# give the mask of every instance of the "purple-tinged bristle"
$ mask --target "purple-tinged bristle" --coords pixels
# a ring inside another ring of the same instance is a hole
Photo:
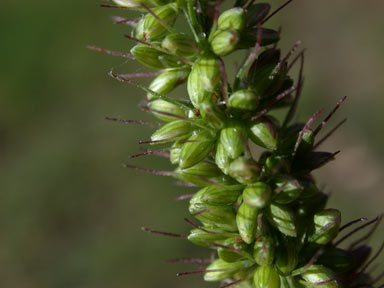
[[[159,152],[155,152],[153,155],[159,156],[165,158],[170,158],[170,154],[169,153]]]
[[[181,258],[177,258],[169,259],[164,262],[169,263],[188,263],[199,264],[212,263],[213,261],[213,259],[211,258],[203,258],[187,257],[183,257]]]
[[[202,227],[193,223],[190,219],[186,218],[184,218],[185,221],[193,227],[209,234],[222,234],[222,233],[214,231],[212,231],[205,229]]]
[[[198,187],[197,185],[187,182],[180,181],[176,181],[175,183],[174,181],[174,185],[182,187],[192,187],[190,188]]]
[[[206,208],[202,209],[192,214],[193,217],[194,215],[194,217],[204,213],[210,210],[208,209],[210,208]]]
[[[175,172],[169,171],[165,171],[150,169],[136,166],[125,163],[123,163],[123,167],[126,168],[130,168],[135,170],[144,172],[156,175],[165,176],[175,176],[176,174]]]
[[[211,180],[206,177],[202,176],[199,176],[200,179],[208,184],[219,187],[222,187],[223,185],[217,182]]]
[[[261,22],[261,25],[265,24],[269,19],[270,21],[270,19],[284,8],[294,0],[289,0],[283,4],[274,11],[266,18]]]
[[[143,40],[141,40],[132,36],[131,36],[127,34],[125,34],[124,37],[129,39],[130,40],[134,41],[147,46],[153,48],[157,50],[159,50],[161,49],[156,46],[150,43]]]
[[[359,218],[349,222],[344,225],[340,227],[339,232],[340,232],[352,225],[357,223],[362,222],[368,221],[368,218],[362,217],[364,218]]]
[[[363,242],[370,238],[372,235],[376,230],[382,219],[382,215],[381,215],[377,217],[378,219],[375,223],[373,227],[371,228],[367,234],[350,244],[349,248],[347,249],[351,250],[358,245]]]
[[[318,147],[325,141],[340,127],[347,121],[347,118],[344,119],[337,124],[334,128],[323,137],[313,146],[313,150],[314,150]]]
[[[323,111],[323,109],[321,109],[312,115],[312,116],[307,122],[302,130],[300,131],[299,136],[295,145],[294,151],[295,149],[295,152],[298,148],[303,138],[304,133],[308,131],[310,127],[310,126],[320,115]]]
[[[137,23],[137,21],[141,18],[129,19],[118,16],[112,16],[111,19],[112,17],[113,24],[126,24],[132,27],[136,27]]]
[[[303,48],[296,56],[291,62],[288,67],[288,70],[289,72],[296,63],[302,56],[306,52],[306,48]]]
[[[232,282],[219,287],[220,288],[227,288],[235,285],[246,280],[247,279],[240,279]]]
[[[172,147],[168,147],[166,148],[155,150],[148,150],[144,152],[136,154],[130,156],[130,158],[134,158],[150,155],[161,153],[165,151],[167,151],[173,149]]]
[[[293,86],[288,89],[284,91],[278,95],[267,104],[265,108],[258,112],[258,114],[257,114],[251,118],[252,121],[257,119],[268,113],[269,109],[275,104],[282,99],[287,96],[291,93],[298,89],[297,86]]]
[[[110,121],[118,122],[121,123],[136,124],[153,127],[161,127],[161,125],[160,124],[147,121],[139,120],[124,119],[120,118],[110,117],[106,117],[103,119]]]
[[[351,231],[340,239],[335,243],[334,242],[334,246],[337,246],[350,237],[354,234],[361,230],[378,221],[379,219],[379,217],[377,217],[372,220],[358,227]]]
[[[319,257],[325,252],[325,248],[324,247],[320,247],[311,258],[304,267],[300,269],[300,271],[301,273],[305,271],[310,268],[313,264],[315,264]]]
[[[302,90],[303,84],[303,76],[304,64],[305,60],[304,53],[300,54],[299,53],[300,59],[300,66],[299,71],[297,88],[293,103],[292,104],[284,120],[283,126],[281,127],[286,127],[293,118],[294,114],[295,114],[298,102],[299,101]]]
[[[208,269],[204,269],[202,270],[190,271],[184,272],[180,272],[176,274],[177,277],[182,276],[194,274],[197,274],[209,272],[217,272],[226,271],[229,269],[214,269],[206,270]]]
[[[320,124],[318,125],[314,131],[314,135],[315,137],[326,124],[333,115],[338,109],[345,100],[346,100],[347,96],[345,96],[339,100],[334,108]]]
[[[257,40],[255,46],[252,51],[247,58],[243,66],[246,68],[251,64],[253,63],[257,56],[257,54],[261,48],[262,36],[263,31],[261,26],[259,23],[257,26]]]
[[[85,47],[88,48],[86,49],[92,50],[103,53],[114,56],[116,56],[125,58],[134,59],[134,57],[132,54],[128,53],[121,52],[115,51],[110,50],[106,49],[91,45],[89,45]]]
[[[194,196],[194,192],[193,194],[185,194],[177,197],[172,200],[176,201],[180,201],[192,198]]]
[[[278,63],[274,69],[271,74],[273,76],[279,71],[283,64],[285,64],[291,55],[292,55],[299,45],[301,45],[301,41],[297,41],[291,48],[283,59]]]
[[[178,238],[185,239],[187,239],[187,235],[175,233],[166,232],[155,230],[145,227],[141,227],[141,228],[143,231],[151,233],[156,234],[167,236]]]

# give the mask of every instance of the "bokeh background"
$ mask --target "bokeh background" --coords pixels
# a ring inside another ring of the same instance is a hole
[[[69,287],[73,288],[168,287],[214,287],[218,285],[203,283],[200,275],[176,278],[174,273],[194,269],[187,265],[163,264],[166,258],[193,255],[206,256],[208,252],[181,240],[149,235],[140,231],[142,225],[166,231],[185,233],[190,229],[182,220],[187,215],[185,202],[174,203],[172,199],[187,189],[173,186],[172,179],[144,174],[122,168],[121,162],[129,160],[129,155],[139,151],[138,141],[149,138],[152,129],[141,126],[128,126],[102,120],[106,116],[119,116],[131,119],[152,119],[137,107],[144,93],[107,77],[107,73],[112,66],[126,72],[145,72],[133,62],[87,50],[85,45],[92,44],[111,49],[127,51],[133,44],[122,37],[129,27],[112,25],[110,15],[124,15],[124,11],[100,8],[97,0],[38,1],[2,1],[0,12],[0,283],[1,287],[35,288]],[[328,128],[347,115],[348,122],[323,148],[342,151],[334,162],[315,174],[331,195],[330,206],[342,208],[345,222],[362,216],[372,218],[383,211],[384,131],[384,74],[383,1],[343,0],[297,0],[271,21],[270,26],[283,26],[282,46],[286,49],[299,39],[307,46],[304,95],[299,112],[300,119],[305,120],[320,107],[331,109],[338,99],[345,95],[349,97]],[[142,166],[165,169],[170,168],[166,160],[149,157],[132,162]],[[375,247],[384,238],[382,227],[371,242]],[[273,0],[274,8],[283,1]]]

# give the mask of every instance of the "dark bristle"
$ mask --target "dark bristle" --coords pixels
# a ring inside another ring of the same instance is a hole
[[[285,97],[296,90],[297,90],[297,86],[292,86],[292,87],[284,91],[277,96],[267,104],[265,108],[258,112],[258,114],[257,114],[251,118],[252,121],[257,119],[261,117],[267,113],[272,106]]]
[[[152,154],[158,155],[156,154],[161,153],[172,149],[172,147],[167,147],[169,148],[165,148],[157,150],[148,150],[144,152],[136,154],[130,156],[130,158],[134,158],[150,155],[154,155]]]
[[[344,225],[340,227],[339,232],[340,232],[352,225],[357,223],[362,222],[368,221],[368,218],[360,218],[356,219],[347,223]]]
[[[178,238],[185,239],[187,239],[187,235],[174,233],[158,231],[156,230],[150,229],[146,227],[142,227],[141,229],[146,232],[152,233],[153,234],[157,234],[167,236]]]
[[[362,225],[361,225],[350,232],[344,236],[336,242],[335,241],[334,246],[337,246],[350,237],[354,234],[365,228],[374,223],[378,221],[379,219],[379,217],[377,217],[372,220]]]
[[[271,75],[272,76],[276,75],[277,73],[280,69],[287,61],[291,55],[292,55],[299,45],[301,45],[301,41],[297,41],[291,48],[286,55],[276,66],[272,72]]]
[[[269,20],[280,11],[294,0],[289,0],[286,2],[274,11],[266,18],[261,22],[261,25],[265,24],[268,20]]]
[[[324,158],[323,161],[319,162],[318,165],[313,167],[312,169],[314,170],[320,167],[326,163],[331,160],[342,151],[339,150],[333,153],[330,153],[329,156]]]
[[[277,36],[280,38],[282,32],[282,28],[280,25],[277,30]],[[278,41],[274,43],[272,47],[274,48],[272,49],[277,49],[278,45]]]
[[[318,147],[332,135],[334,135],[332,134],[348,120],[346,118],[341,121],[329,132],[314,145],[313,150],[314,150]]]
[[[202,270],[190,271],[184,272],[180,272],[175,275],[178,277],[188,275],[194,274],[198,274],[210,272],[216,272],[225,271],[228,269],[214,269],[206,270],[208,269],[204,269]]]
[[[334,108],[320,124],[318,125],[314,131],[314,135],[316,136],[334,114],[345,100],[346,100],[347,96],[345,96],[339,100]]]
[[[306,48],[305,48],[301,50],[297,55],[291,62],[288,67],[288,70],[289,72],[296,63],[304,54],[306,52]]]

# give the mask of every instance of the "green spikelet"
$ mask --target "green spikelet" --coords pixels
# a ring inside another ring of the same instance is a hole
[[[359,220],[341,227],[341,214],[339,210],[326,208],[328,197],[315,182],[312,172],[334,159],[338,152],[319,151],[318,133],[345,99],[341,99],[330,114],[320,119],[320,111],[303,123],[293,123],[303,81],[302,68],[297,80],[289,76],[290,68],[300,61],[303,66],[303,52],[297,53],[291,62],[298,42],[285,55],[277,48],[281,33],[263,26],[273,15],[270,4],[244,0],[233,1],[234,6],[226,9],[231,3],[211,0],[142,0],[138,1],[114,0],[115,4],[144,14],[138,20],[130,38],[138,42],[131,50],[131,56],[147,68],[156,70],[156,76],[147,88],[125,78],[111,73],[118,80],[136,85],[144,90],[147,98],[142,108],[164,122],[145,143],[163,145],[159,150],[150,150],[145,154],[167,156],[175,167],[173,171],[158,171],[126,165],[127,167],[176,178],[186,186],[196,187],[193,193],[181,198],[190,198],[188,210],[195,220],[185,219],[193,228],[187,236],[150,230],[146,231],[187,239],[192,243],[215,251],[215,258],[205,269],[177,274],[180,275],[203,273],[205,281],[224,281],[222,287],[247,288],[371,288],[378,287],[374,276],[370,275],[367,268],[378,257],[369,258],[372,249],[358,241],[348,249],[337,246],[345,240],[339,233]],[[249,49],[249,54],[231,78],[226,68],[230,59],[223,57],[243,49]],[[178,31],[176,21],[183,17],[191,32]],[[167,96],[178,86],[182,87],[178,96]],[[378,218],[361,226],[357,231],[377,222]],[[270,114],[276,109],[280,109],[279,118]]]

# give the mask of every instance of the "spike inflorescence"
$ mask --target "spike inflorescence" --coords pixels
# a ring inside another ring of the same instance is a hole
[[[143,228],[147,232],[187,239],[197,245],[210,248],[217,252],[217,259],[187,258],[174,259],[169,262],[209,263],[205,269],[179,273],[178,276],[203,273],[205,281],[222,281],[222,287],[252,288],[349,287],[378,287],[380,278],[367,274],[367,267],[377,258],[377,254],[370,258],[371,249],[363,243],[372,233],[356,241],[348,249],[338,248],[340,243],[358,231],[372,224],[376,227],[380,217],[365,223],[344,235],[338,235],[353,224],[369,220],[361,218],[341,226],[341,214],[339,210],[326,208],[327,196],[317,185],[311,173],[333,159],[338,152],[317,151],[318,146],[346,121],[341,122],[322,138],[317,139],[318,134],[346,98],[341,99],[333,110],[313,129],[313,124],[324,111],[319,109],[306,123],[292,123],[303,84],[304,50],[300,51],[294,59],[290,60],[300,42],[296,42],[284,57],[277,47],[281,32],[263,26],[274,15],[293,0],[288,1],[271,13],[269,4],[245,0],[230,1],[198,0],[114,0],[114,4],[102,6],[137,11],[143,16],[132,20],[119,17],[114,18],[115,23],[128,23],[133,29],[131,34],[124,36],[137,43],[127,54],[89,46],[94,50],[117,56],[134,59],[154,72],[119,75],[111,71],[110,76],[141,88],[146,92],[146,105],[142,108],[164,122],[144,144],[167,146],[160,149],[147,151],[131,156],[136,157],[153,154],[167,157],[177,168],[173,171],[159,171],[125,164],[124,167],[160,175],[175,177],[180,186],[201,187],[197,192],[178,196],[175,201],[189,199],[189,213],[202,224],[185,219],[193,228],[188,235],[169,233]],[[250,51],[231,80],[227,73],[224,57],[238,50]],[[178,99],[166,95],[185,82],[189,99]],[[191,31],[188,35],[173,28],[178,17],[184,17]],[[113,121],[149,125],[156,128],[157,123],[115,118],[106,118]],[[155,77],[149,87],[145,87],[131,79],[139,77]],[[298,60],[300,65],[297,83],[287,74]],[[266,150],[256,157],[251,153],[250,143]],[[284,119],[272,116],[271,111],[287,109]],[[223,9],[224,5],[233,4],[231,8]]]

